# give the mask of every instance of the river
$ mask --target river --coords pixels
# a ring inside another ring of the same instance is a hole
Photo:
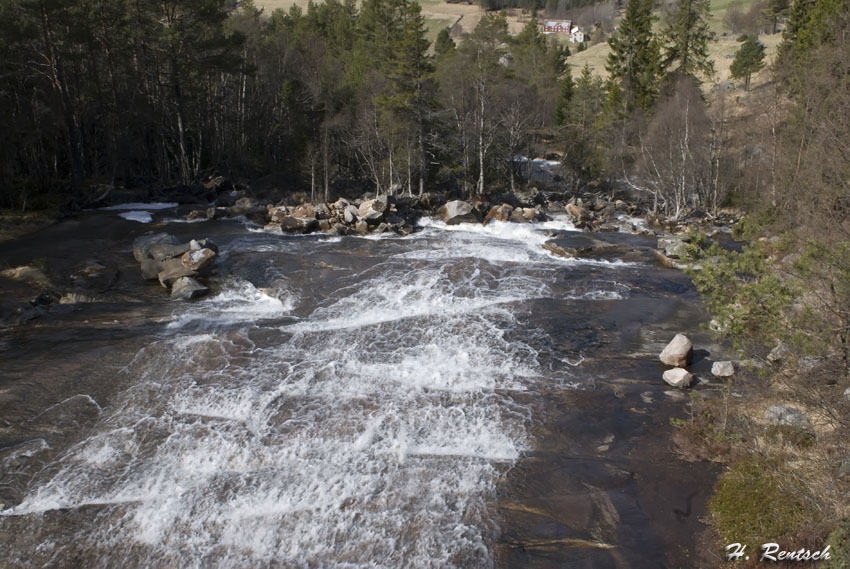
[[[279,236],[238,221],[142,224],[104,212],[94,212],[4,246],[0,261],[14,265],[42,255],[57,273],[67,273],[83,253],[119,267],[119,284],[104,302],[56,306],[39,319],[0,332],[0,503],[0,533],[5,567],[157,568],[344,567],[674,567],[695,556],[692,534],[697,531],[713,469],[677,461],[669,450],[669,417],[685,413],[686,398],[663,385],[657,353],[676,331],[684,331],[708,348],[710,341],[697,327],[704,314],[686,276],[648,262],[612,258],[576,260],[554,256],[541,246],[553,234],[573,229],[566,220],[535,224],[445,225],[426,219],[421,230],[407,237]],[[219,294],[196,302],[170,302],[160,287],[141,282],[130,251],[131,238],[150,229],[213,239],[222,251],[216,265]],[[621,234],[620,241],[650,244],[646,238]]]

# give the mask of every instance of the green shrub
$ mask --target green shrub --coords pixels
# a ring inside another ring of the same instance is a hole
[[[830,559],[819,565],[819,569],[850,569],[850,519],[846,519],[839,522],[838,526],[829,536],[826,542],[830,547]]]
[[[738,460],[721,476],[716,485],[714,495],[709,501],[708,506],[719,533],[725,543],[741,543],[753,548],[763,543],[777,541],[800,530],[812,516],[810,508],[802,498],[800,492],[788,486],[789,477],[783,475],[772,462],[757,457],[747,457]]]

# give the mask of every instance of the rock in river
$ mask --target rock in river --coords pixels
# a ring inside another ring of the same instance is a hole
[[[437,213],[438,217],[448,225],[455,225],[466,222],[480,222],[480,214],[472,205],[467,202],[460,200],[455,200],[447,203],[439,208]]]
[[[676,334],[672,341],[664,348],[660,355],[660,360],[667,365],[677,367],[682,367],[687,365],[691,362],[693,355],[693,347],[691,342],[684,334]]]
[[[136,261],[141,262],[145,259],[151,257],[150,252],[151,248],[157,244],[167,244],[176,245],[178,241],[175,236],[165,233],[160,233],[153,235],[146,235],[136,238],[133,243],[133,251]]]
[[[208,292],[208,288],[204,286],[194,279],[187,276],[185,277],[181,277],[174,281],[171,292],[171,299],[183,299],[185,300],[197,298],[204,295]]]

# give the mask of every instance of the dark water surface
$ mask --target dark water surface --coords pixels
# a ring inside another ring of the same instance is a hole
[[[568,223],[444,227],[433,223],[408,238],[343,238],[269,235],[234,222],[140,224],[97,211],[0,247],[0,264],[14,266],[40,258],[58,283],[87,257],[119,270],[118,284],[95,303],[55,305],[38,319],[0,331],[0,534],[5,566],[16,567],[636,567],[695,566],[695,535],[714,472],[704,465],[678,462],[668,447],[669,417],[683,415],[686,397],[667,391],[656,355],[675,332],[684,331],[710,352],[717,351],[697,329],[704,316],[687,277],[647,262],[562,259],[541,248],[549,232],[567,229]],[[142,283],[130,247],[135,235],[164,230],[182,237],[211,237],[222,249],[215,268],[221,294],[196,302],[170,302],[159,285]],[[610,234],[606,239],[644,245],[642,238]],[[7,300],[20,286],[3,280]],[[703,372],[710,365],[706,357],[694,366]]]

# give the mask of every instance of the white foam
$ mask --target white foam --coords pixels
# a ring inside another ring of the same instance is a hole
[[[130,211],[117,214],[122,218],[128,220],[143,223],[150,223],[153,218],[151,213],[146,211]]]
[[[155,210],[168,209],[178,207],[178,203],[149,202],[151,203],[126,203],[100,208],[102,210],[107,211],[130,210]]]
[[[206,322],[213,326],[278,318],[285,315],[292,310],[297,300],[294,296],[282,293],[283,299],[271,296],[264,291],[258,289],[250,282],[238,278],[224,283],[220,294],[183,307],[174,314],[167,328],[179,328],[195,322]]]

